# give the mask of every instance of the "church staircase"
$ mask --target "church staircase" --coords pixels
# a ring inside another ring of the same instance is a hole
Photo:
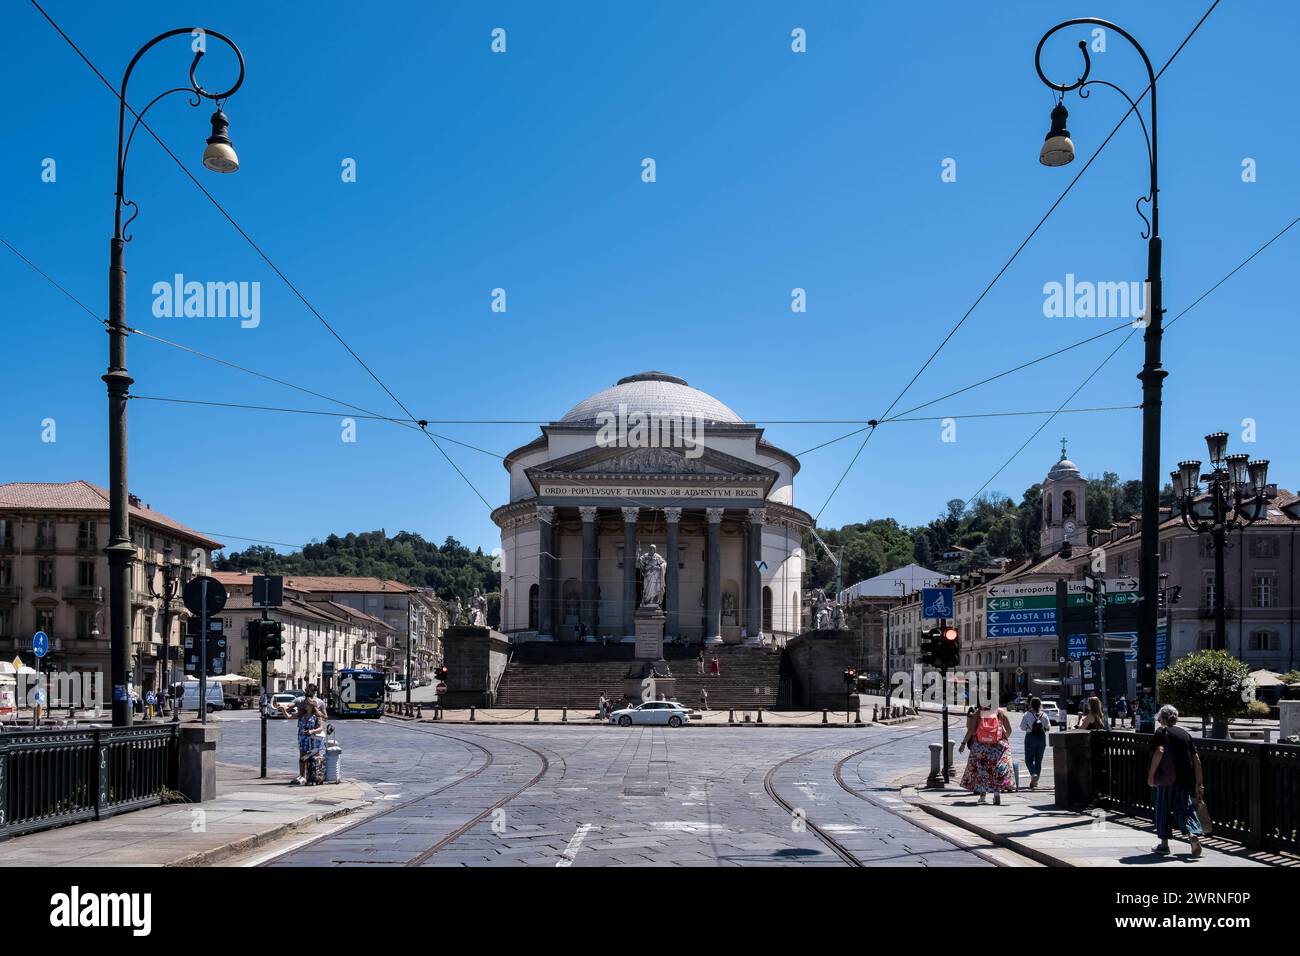
[[[525,643],[515,647],[510,661],[498,685],[495,706],[499,708],[561,708],[594,713],[602,691],[617,703],[624,692],[624,675],[633,664],[633,645],[600,645]],[[721,676],[698,675],[695,655],[699,645],[665,646],[665,657],[676,680],[675,698],[685,706],[699,709],[701,688],[708,688],[710,710],[776,708],[780,681],[780,655],[765,648],[730,646],[706,647],[706,658],[719,657]]]

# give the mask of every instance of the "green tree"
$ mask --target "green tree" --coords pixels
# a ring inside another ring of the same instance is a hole
[[[1162,703],[1171,704],[1182,713],[1213,721],[1215,725],[1214,736],[1226,736],[1226,722],[1244,712],[1253,690],[1248,665],[1222,650],[1206,650],[1183,657],[1160,673],[1157,683],[1158,698]]]

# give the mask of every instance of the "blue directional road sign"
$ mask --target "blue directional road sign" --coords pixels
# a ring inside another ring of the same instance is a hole
[[[33,652],[37,658],[42,658],[48,653],[49,643],[47,635],[42,631],[37,631],[33,637],[32,642],[32,646]]]
[[[954,607],[954,590],[950,588],[922,588],[922,616],[931,619],[947,619],[955,616]]]
[[[1030,609],[1028,610],[996,611],[988,611],[986,623],[990,626],[1023,623],[1027,624],[1031,623],[1049,626],[1054,633],[1056,617],[1054,610],[1046,609]]]
[[[1056,626],[1054,620],[1049,623],[1026,623],[987,625],[987,636],[991,638],[998,637],[1036,637],[1050,634],[1054,635]]]

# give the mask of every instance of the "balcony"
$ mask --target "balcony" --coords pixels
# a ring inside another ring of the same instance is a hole
[[[98,604],[104,603],[104,587],[95,585],[79,585],[75,586],[64,586],[63,591],[64,600],[75,602],[92,602]]]
[[[76,546],[77,552],[98,552],[97,536],[82,536],[78,535]]]
[[[1215,616],[1215,609],[1213,606],[1203,605],[1198,610],[1198,617],[1203,620],[1212,620]],[[1236,613],[1236,609],[1231,605],[1225,606],[1225,616],[1227,620],[1231,620],[1235,619]]]
[[[15,585],[0,585],[0,606],[12,606],[21,598],[21,589]]]
[[[35,539],[34,546],[34,551],[41,552],[52,552],[56,550],[56,543],[54,535],[47,536],[38,534]]]

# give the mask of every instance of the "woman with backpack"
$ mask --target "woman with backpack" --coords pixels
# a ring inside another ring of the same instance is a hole
[[[986,804],[988,792],[994,794],[994,805],[1001,805],[1000,793],[1014,790],[1009,741],[1011,730],[1010,721],[1004,709],[994,705],[980,707],[968,718],[967,731],[958,752],[964,751],[969,745],[970,754],[961,782],[962,787],[979,795],[979,804]]]
[[[1037,697],[1031,697],[1029,707],[1022,718],[1020,728],[1024,735],[1025,762],[1031,776],[1029,789],[1036,789],[1041,772],[1041,766],[1047,743],[1047,735],[1050,728],[1050,718],[1041,711],[1041,700]]]

